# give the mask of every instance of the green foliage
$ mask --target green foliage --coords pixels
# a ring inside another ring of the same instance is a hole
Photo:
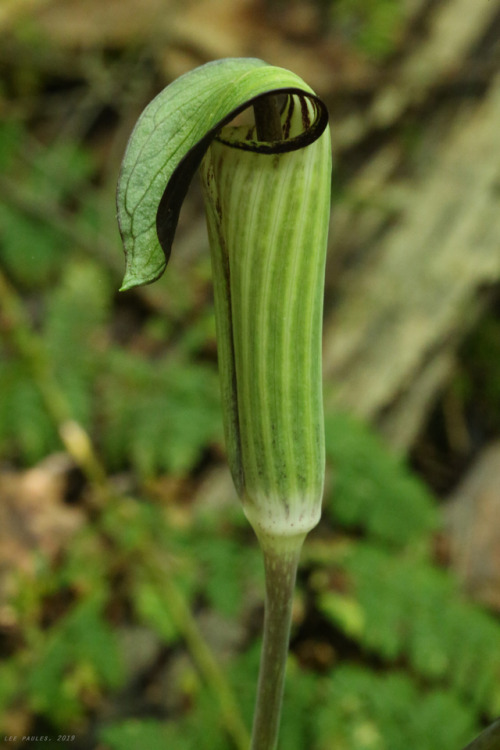
[[[54,207],[70,203],[76,199],[83,186],[87,184],[94,168],[89,153],[74,144],[62,143],[52,148],[43,148],[29,139],[21,127],[10,122],[0,127],[0,170],[3,176],[0,186],[3,199],[0,203],[0,262],[12,278],[26,286],[33,287],[49,283],[55,279],[67,256],[68,244],[67,235],[60,226],[60,212]]]
[[[283,727],[280,746],[289,750],[329,750],[334,747],[340,750],[398,750],[408,745],[408,738],[412,737],[412,746],[427,750],[458,750],[466,738],[476,731],[474,713],[468,706],[441,690],[426,692],[418,688],[403,671],[383,675],[357,667],[340,667],[326,677],[316,678],[303,672],[291,661],[285,697],[286,717]],[[166,747],[193,748],[228,748],[218,727],[216,717],[209,710],[197,712],[195,722],[185,721],[174,725],[170,722],[128,721],[109,727],[101,733],[101,738],[118,750],[126,750],[140,743],[151,748],[161,747],[160,742],[171,742]]]
[[[290,750],[303,750],[303,748],[316,748],[318,733],[318,724],[319,710],[322,704],[324,689],[324,679],[300,669],[293,658],[289,658],[287,672],[287,681],[285,685],[285,698],[284,702],[285,718],[280,734],[281,747]]]
[[[260,551],[257,547],[243,547],[239,540],[225,537],[219,537],[215,545],[213,534],[202,534],[198,532],[194,537],[186,539],[186,553],[189,548],[199,563],[203,578],[203,588],[212,607],[227,617],[235,617],[240,613],[244,600],[244,595],[250,586],[257,583],[262,592],[264,583],[263,568]]]
[[[69,402],[72,413],[77,420],[88,428],[93,425],[94,391],[99,374],[104,364],[102,354],[105,333],[104,326],[108,318],[110,290],[109,278],[96,264],[88,261],[70,261],[65,265],[58,285],[47,301],[47,308],[45,316],[44,333],[48,353],[60,386]],[[78,344],[85,341],[84,347]]]
[[[202,447],[220,437],[219,387],[215,369],[202,364],[195,366],[185,360],[166,357],[152,362],[116,349],[109,352],[107,361],[108,369],[102,380],[106,395],[103,401],[103,415],[106,425],[103,446],[112,466],[119,466],[126,455],[142,475],[150,476],[162,470],[183,473],[193,467],[200,458]]]
[[[116,687],[120,684],[122,673],[121,663],[115,633],[102,617],[102,602],[97,598],[91,597],[78,604],[56,626],[41,647],[30,672],[27,684],[27,690],[31,704],[36,712],[45,715],[60,726],[80,716],[83,708],[81,695],[85,691],[98,691],[102,687]]]
[[[213,699],[205,689],[198,696],[197,711],[186,716],[182,722],[178,724],[176,729],[178,740],[184,742],[189,750],[211,750],[215,747],[225,750],[232,750],[233,744],[228,739],[222,725],[220,714],[214,711]],[[173,746],[178,747],[175,742]]]
[[[150,476],[160,471],[187,472],[195,465],[206,445],[221,438],[218,383],[214,368],[203,365],[194,367],[185,360],[172,361],[168,357],[158,361],[141,360],[134,355],[111,347],[104,349],[103,331],[99,322],[83,314],[87,304],[95,302],[94,313],[99,312],[99,302],[105,303],[95,282],[95,267],[88,268],[88,275],[81,267],[70,270],[77,285],[58,288],[50,302],[45,331],[45,339],[55,367],[58,383],[70,405],[73,415],[88,429],[93,430],[98,422],[102,432],[102,448],[107,461],[115,470],[127,462],[132,464],[142,476]],[[24,462],[32,463],[60,447],[59,439],[28,368],[19,360],[5,355],[0,362],[0,384],[4,398],[0,404],[0,443],[5,453],[20,456]],[[87,342],[83,348],[78,343],[82,341]]]
[[[143,357],[117,346],[109,336],[117,278],[97,257],[82,253],[82,244],[75,253],[68,253],[68,235],[98,239],[91,182],[93,164],[87,150],[61,141],[46,149],[31,141],[21,127],[10,125],[0,127],[0,160],[6,175],[0,186],[7,200],[0,202],[0,262],[14,283],[30,288],[39,317],[44,354],[74,418],[91,432],[99,432],[105,460],[114,470],[131,463],[142,477],[165,471],[188,474],[209,444],[221,440],[221,425],[219,387],[215,366],[192,362],[194,347],[179,347],[183,352]],[[9,348],[0,346],[0,447],[5,456],[30,465],[60,447],[59,435],[46,411],[33,370]],[[152,316],[146,323],[145,337],[159,319]],[[76,205],[70,215],[63,207]]]
[[[8,662],[0,665],[0,717],[4,713],[13,702],[20,691],[21,673],[15,660],[13,659]]]
[[[328,750],[334,746],[337,750],[399,750],[410,745],[421,750],[458,750],[473,730],[475,721],[474,713],[469,706],[448,693],[438,690],[426,692],[418,688],[404,672],[380,674],[354,666],[340,666],[324,683],[325,692],[322,703],[317,713],[317,743],[314,750]]]
[[[215,747],[219,750],[231,750],[231,746],[227,742],[214,720],[213,706],[208,702],[204,711],[200,708],[194,720],[187,720],[180,722],[160,722],[152,720],[130,720],[111,725],[100,733],[100,737],[111,750],[136,750],[143,747],[149,750],[165,750],[165,748],[174,748],[178,750],[211,750]]]
[[[340,29],[358,48],[369,56],[378,60],[386,57],[394,51],[397,45],[399,32],[404,19],[403,10],[403,4],[397,0],[335,0],[331,4],[331,17],[335,27]]]
[[[0,402],[0,448],[4,456],[14,456],[21,455],[26,463],[32,464],[55,449],[59,444],[55,428],[48,417],[39,392],[33,381],[29,370],[22,361],[0,350],[0,391],[2,395]]]
[[[333,468],[333,478],[331,490],[326,500],[325,510],[333,522],[350,529],[359,529],[383,542],[404,546],[428,534],[437,527],[438,519],[433,499],[424,484],[410,473],[404,464],[387,450],[376,436],[362,424],[345,414],[329,414],[326,419],[326,451]]]
[[[142,720],[133,719],[112,725],[100,731],[101,740],[105,742],[111,750],[136,750],[140,747],[144,747],[150,750],[163,750],[169,747],[174,747],[180,750],[189,750],[193,746],[188,742],[183,742],[176,728],[171,725],[165,725],[154,720],[148,719]]]
[[[76,418],[91,431],[99,422],[102,432],[102,449],[110,466],[117,468],[129,461],[142,476],[150,476],[160,471],[187,472],[195,465],[207,443],[219,440],[221,431],[218,382],[214,368],[204,365],[194,366],[184,359],[142,360],[134,355],[105,344],[102,322],[109,299],[104,296],[106,279],[100,279],[95,266],[84,267],[77,265],[50,299],[44,332],[47,349],[51,356],[59,384]],[[0,384],[4,398],[0,404],[0,444],[6,454],[19,455],[26,463],[32,463],[59,448],[59,439],[43,404],[31,372],[23,362],[9,355],[0,359]],[[94,312],[86,316],[87,305]]]
[[[320,595],[319,604],[326,616],[358,640],[361,646],[388,663],[397,663],[404,659],[415,674],[428,681],[447,684],[472,707],[489,712],[494,710],[493,699],[500,670],[500,631],[494,619],[462,599],[450,577],[414,554],[389,554],[384,550],[365,543],[354,544],[338,564],[351,579],[352,591],[342,597],[343,605],[355,608],[357,628],[346,628],[337,594],[327,591]]]
[[[179,632],[172,618],[159,585],[146,576],[137,575],[135,578],[133,587],[131,593],[133,600],[135,611],[140,621],[146,624],[159,635],[164,643],[168,645],[176,641],[179,636]]]

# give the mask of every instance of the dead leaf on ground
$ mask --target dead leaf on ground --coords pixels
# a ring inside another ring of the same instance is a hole
[[[16,588],[16,574],[20,572],[30,576],[35,575],[37,556],[41,554],[50,560],[55,558],[85,521],[85,517],[81,509],[63,504],[68,474],[73,466],[69,457],[64,454],[57,454],[49,457],[33,468],[23,472],[7,471],[0,475],[0,625],[13,625],[13,613],[8,603]]]

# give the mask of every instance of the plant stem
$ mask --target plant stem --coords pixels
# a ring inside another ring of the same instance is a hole
[[[57,428],[64,447],[80,468],[94,489],[97,504],[104,502],[106,491],[106,472],[99,459],[97,453],[87,432],[73,417],[71,407],[57,380],[43,339],[31,329],[21,298],[0,269],[0,329],[30,370],[33,381],[38,390],[50,419]]]
[[[289,541],[286,549],[277,551],[270,545],[263,546],[266,586],[266,594],[263,643],[262,647],[257,695],[252,736],[251,750],[276,750],[278,739],[291,620],[293,597],[296,575],[300,553],[304,537],[302,535]]]
[[[165,570],[165,566],[159,561],[155,561],[155,565],[149,567],[149,572],[161,588],[168,603],[168,611],[185,641],[194,662],[198,668],[206,683],[217,698],[226,730],[231,737],[237,750],[246,750],[249,740],[248,731],[241,717],[240,710],[228,680],[202,635],[185,597],[177,585],[170,571]]]
[[[283,136],[280,115],[276,96],[267,95],[256,100],[253,105],[257,135],[258,141],[274,141],[281,140]]]
[[[497,720],[480,734],[476,739],[466,746],[463,750],[497,750],[500,746],[500,720]]]

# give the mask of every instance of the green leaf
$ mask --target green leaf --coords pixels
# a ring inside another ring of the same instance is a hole
[[[327,416],[325,424],[326,455],[333,468],[332,490],[326,499],[325,510],[336,524],[340,523],[347,528],[360,528],[384,542],[401,546],[422,538],[437,527],[438,520],[435,502],[425,485],[415,477],[399,458],[390,453],[381,440],[364,425],[346,414],[336,413]]]
[[[188,739],[183,740],[174,726],[150,719],[130,719],[119,723],[110,725],[100,731],[100,739],[106,743],[113,750],[135,750],[140,747],[150,750],[165,750],[165,748],[174,747],[178,750],[190,750],[192,746]]]
[[[160,93],[143,112],[131,136],[123,162],[117,192],[118,220],[127,258],[127,269],[122,289],[154,281],[162,274],[168,260],[181,206],[190,181],[210,143],[219,129],[260,97],[272,93],[300,92],[315,103],[316,117],[307,131],[307,141],[303,135],[280,142],[278,151],[294,150],[317,139],[328,123],[325,106],[299,77],[289,71],[271,66],[258,59],[229,58],[204,65],[180,77]],[[276,144],[268,144],[267,151],[276,150]]]
[[[263,568],[260,557],[260,552],[256,547],[242,548],[240,541],[219,536],[215,545],[212,538],[202,535],[199,530],[194,540],[190,538],[186,540],[187,553],[190,547],[201,568],[206,594],[211,604],[223,615],[230,617],[235,617],[239,611],[251,586],[262,585]]]
[[[133,599],[135,608],[141,620],[149,625],[155,632],[159,634],[165,643],[170,644],[176,640],[178,633],[176,626],[170,615],[168,605],[165,601],[165,597],[159,592],[158,587],[155,583],[138,575],[138,579],[135,583],[133,594]]]
[[[406,553],[395,554],[365,543],[357,543],[347,554],[342,567],[352,584],[353,600],[345,599],[356,610],[355,628],[328,591],[320,597],[318,603],[322,611],[334,624],[360,643],[366,649],[390,664],[405,658],[410,664],[414,672],[429,682],[446,683],[473,708],[481,709],[491,715],[494,711],[497,677],[500,666],[500,628],[491,616],[461,599],[453,579],[442,571]]]
[[[456,698],[439,690],[427,691],[418,688],[408,675],[401,672],[377,674],[368,670],[346,665],[334,671],[329,681],[325,683],[325,701],[316,711],[316,721],[318,736],[317,750],[329,750],[334,747],[339,750],[399,750],[410,747],[414,750],[455,750],[460,747],[474,725],[473,713],[469,706]]]
[[[102,611],[103,605],[99,597],[92,597],[77,604],[51,631],[42,647],[36,655],[36,662],[29,677],[28,688],[32,705],[36,711],[62,723],[69,721],[82,714],[81,695],[90,683],[93,689],[100,686],[117,687],[122,679],[123,671],[116,637],[113,631],[105,621]]]
[[[109,462],[116,467],[126,457],[143,476],[150,476],[159,470],[168,470],[179,474],[188,472],[197,463],[206,445],[221,439],[220,402],[216,372],[206,365],[199,364],[195,367],[187,361],[168,358],[149,362],[115,349],[108,356],[108,371],[103,379],[106,396],[103,415],[106,427],[103,443]]]
[[[3,714],[4,710],[8,708],[20,690],[22,681],[21,672],[18,668],[15,660],[13,659],[1,665],[0,666],[0,716]]]
[[[34,382],[29,369],[21,360],[5,356],[1,350],[0,355],[0,409],[0,447],[5,454],[18,455],[28,463],[36,462],[59,446],[59,439],[54,426],[48,416],[39,392]]]

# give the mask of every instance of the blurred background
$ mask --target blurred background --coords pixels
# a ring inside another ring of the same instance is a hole
[[[263,572],[255,538],[241,511],[226,466],[221,424],[209,255],[199,187],[195,179],[183,209],[168,272],[153,286],[118,294],[124,266],[113,197],[121,158],[136,119],[149,100],[178,75],[210,60],[228,56],[255,56],[298,73],[325,99],[330,111],[334,157],[333,200],[325,303],[324,360],[328,468],[323,518],[304,548],[295,601],[281,746],[289,750],[459,750],[500,711],[500,4],[496,0],[32,0],[0,0],[0,729],[7,748],[35,736],[38,748],[66,744],[78,750],[192,749],[246,750],[254,698],[263,610]]]

